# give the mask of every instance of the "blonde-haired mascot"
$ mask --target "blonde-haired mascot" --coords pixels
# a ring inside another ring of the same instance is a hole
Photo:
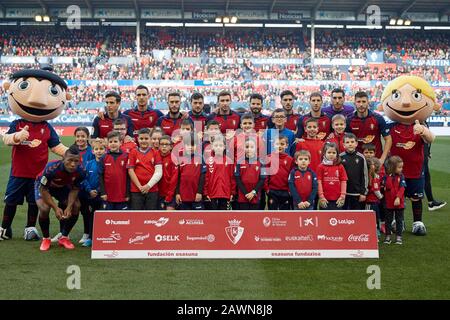
[[[56,154],[62,156],[67,149],[60,141],[56,131],[47,121],[53,119],[59,115],[65,107],[67,102],[71,97],[67,90],[67,85],[64,80],[48,69],[25,69],[12,74],[9,80],[4,82],[3,86],[7,94],[8,102],[12,112],[21,117],[10,124],[9,129],[3,137],[3,142],[7,145],[12,146],[12,158],[10,175],[4,199],[5,205],[2,223],[0,230],[0,240],[8,239],[12,237],[11,225],[18,205],[22,205],[25,197],[28,205],[27,223],[24,236],[26,240],[40,239],[35,227],[38,213],[38,209],[35,201],[34,186],[36,177],[46,166],[48,159],[48,148]]]
[[[422,201],[424,190],[424,175],[423,171],[424,159],[424,143],[431,143],[434,139],[434,135],[426,126],[422,124],[434,111],[438,111],[440,108],[436,101],[436,96],[432,87],[422,78],[415,76],[400,76],[389,83],[382,94],[381,101],[381,108],[389,119],[393,121],[390,128],[390,133],[392,137],[392,146],[390,152],[391,156],[395,155],[401,157],[404,163],[403,172],[406,182],[405,195],[411,199],[413,215],[413,225],[412,232],[416,235],[426,235],[426,230],[422,220]]]

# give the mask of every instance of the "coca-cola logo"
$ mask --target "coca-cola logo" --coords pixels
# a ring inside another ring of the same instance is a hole
[[[348,241],[351,242],[368,242],[369,240],[369,236],[368,234],[364,234],[356,235],[352,234],[348,237]]]

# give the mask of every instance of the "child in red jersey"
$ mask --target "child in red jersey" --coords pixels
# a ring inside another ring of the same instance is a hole
[[[337,145],[334,143],[326,142],[322,151],[323,158],[322,163],[318,165],[317,173],[318,183],[319,205],[320,208],[330,210],[337,210],[343,207],[345,200],[347,181],[347,175],[344,167],[341,163]]]
[[[339,154],[345,151],[344,144],[344,137],[346,126],[346,119],[344,115],[340,114],[337,114],[332,117],[332,124],[333,132],[327,137],[326,142],[330,142],[335,143],[338,147],[338,154]]]
[[[291,171],[294,166],[294,159],[285,152],[288,147],[288,138],[282,135],[276,139],[275,144],[274,152],[269,155],[268,154],[266,168],[268,192],[268,206],[269,210],[290,210],[292,206],[292,199],[289,193],[289,189],[288,178]]]
[[[213,154],[205,159],[206,172],[205,177],[204,196],[210,203],[210,208],[213,210],[227,210],[230,202],[233,198],[236,189],[234,177],[234,161],[225,155],[225,138],[222,136],[215,136],[212,145]]]
[[[310,162],[309,166],[315,173],[317,170],[317,166],[321,163],[322,157],[322,149],[325,142],[321,140],[317,137],[319,130],[319,126],[318,119],[314,118],[309,118],[305,123],[306,138],[299,140],[296,144],[292,145],[295,146],[294,152],[291,152],[291,154],[301,150],[305,150],[309,151],[310,155]]]
[[[368,193],[366,198],[365,209],[368,210],[373,210],[376,214],[377,230],[378,238],[380,235],[380,216],[379,211],[380,201],[383,197],[383,194],[381,192],[381,182],[379,174],[381,165],[381,162],[377,158],[373,157],[367,159],[368,175],[369,179],[368,188]]]
[[[236,184],[238,188],[238,206],[240,210],[258,210],[262,188],[265,180],[265,175],[261,163],[257,158],[257,151],[256,153],[257,144],[254,139],[248,139],[245,143],[245,159],[238,159],[235,169],[234,175],[236,180]]]
[[[193,132],[189,136],[185,136],[183,140],[184,155],[177,160],[175,177],[174,181],[175,191],[175,201],[179,209],[184,210],[203,210],[202,198],[205,176],[205,174],[201,156],[197,151],[198,143],[198,139]],[[168,197],[169,202],[173,197],[173,192]]]
[[[108,133],[107,137],[108,145],[108,151],[103,157],[99,165],[100,183],[100,192],[101,198],[105,203],[105,210],[124,210],[128,209],[129,191],[129,182],[127,170],[128,154],[124,152],[120,149],[121,146],[120,135],[116,130]]]
[[[120,136],[121,145],[120,149],[125,153],[129,154],[132,150],[136,148],[137,146],[134,140],[128,136],[127,138],[127,125],[125,120],[121,118],[117,118],[119,119],[114,120],[113,126],[113,130],[119,132]]]
[[[385,182],[386,214],[386,235],[384,243],[389,245],[391,242],[392,227],[391,225],[394,218],[396,222],[396,244],[402,244],[402,236],[404,220],[404,210],[405,206],[404,202],[405,198],[405,191],[406,183],[403,174],[403,160],[397,156],[393,156],[387,159],[387,175],[385,178]]]
[[[158,205],[159,210],[174,210],[175,208],[169,205],[166,199],[169,194],[171,189],[175,187],[171,184],[176,172],[174,160],[172,157],[172,141],[170,136],[165,135],[160,138],[159,143],[159,150],[161,158],[163,175],[158,185],[159,198]]]
[[[316,175],[309,167],[311,155],[307,150],[296,151],[294,156],[295,162],[297,166],[291,170],[288,180],[289,184],[290,193],[293,199],[293,210],[314,210],[314,204],[317,194],[318,184]]]
[[[163,133],[162,129],[158,127],[154,127],[151,131],[151,145],[152,149],[157,150],[159,149],[159,141],[163,135]]]
[[[162,163],[159,151],[152,149],[150,145],[150,129],[146,128],[143,128],[138,131],[138,139],[139,147],[130,151],[127,167],[131,182],[130,206],[132,210],[157,210],[158,194],[158,183],[162,176]]]

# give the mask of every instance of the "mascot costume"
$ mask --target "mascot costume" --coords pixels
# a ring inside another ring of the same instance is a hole
[[[0,229],[0,240],[10,239],[12,235],[11,225],[16,213],[17,205],[22,205],[25,197],[28,205],[27,221],[24,238],[28,240],[39,240],[39,236],[35,227],[38,214],[38,208],[35,201],[34,190],[34,185],[36,177],[45,167],[48,161],[48,147],[55,154],[62,156],[67,149],[60,141],[56,131],[47,121],[53,119],[59,115],[65,107],[67,101],[72,98],[67,92],[67,85],[64,80],[52,72],[51,68],[45,69],[26,69],[12,74],[9,80],[2,84],[7,94],[8,102],[12,112],[20,117],[11,123],[7,132],[3,137],[3,142],[7,145],[12,146],[12,158],[10,175],[4,199],[5,205],[2,223]]]
[[[381,103],[381,108],[389,119],[393,121],[390,127],[390,133],[392,137],[392,146],[390,152],[390,156],[397,155],[404,161],[403,173],[406,181],[405,195],[412,201],[413,223],[412,232],[416,235],[426,235],[426,228],[422,221],[422,201],[424,190],[424,175],[423,171],[424,157],[424,142],[431,143],[434,139],[433,133],[423,124],[433,111],[438,111],[440,108],[436,101],[436,96],[434,90],[424,79],[414,76],[400,76],[389,83],[382,94]]]

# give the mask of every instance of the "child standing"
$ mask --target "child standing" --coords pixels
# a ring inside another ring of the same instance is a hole
[[[345,152],[341,153],[340,156],[348,178],[346,197],[344,207],[345,210],[360,210],[363,208],[368,190],[368,170],[365,158],[362,154],[356,151],[357,145],[357,137],[352,133],[345,133],[344,138],[344,142]]]
[[[106,150],[103,139],[97,139],[93,141],[92,140],[91,144],[93,152],[95,159],[88,161],[85,166],[86,177],[82,184],[82,193],[86,195],[88,208],[87,221],[88,219],[88,236],[85,240],[82,245],[89,248],[92,244],[92,238],[94,215],[96,210],[101,210],[103,206],[103,202],[100,196],[100,175],[99,170],[101,159],[104,155]]]
[[[106,202],[105,207],[106,210],[124,210],[128,209],[129,191],[129,181],[127,171],[128,154],[124,152],[120,149],[121,146],[120,135],[116,130],[108,133],[107,137],[108,147],[108,151],[99,163],[100,185],[100,193],[102,200]]]
[[[405,203],[404,205],[406,183],[403,174],[403,160],[397,156],[393,156],[387,159],[387,175],[385,178],[385,183],[386,215],[386,235],[384,243],[389,245],[391,242],[392,227],[391,225],[394,218],[396,222],[396,244],[402,245],[402,235],[404,219],[404,213]]]
[[[314,210],[314,202],[317,195],[318,183],[316,174],[309,168],[311,155],[310,155],[309,151],[303,150],[295,152],[294,158],[297,167],[293,168],[289,176],[289,187],[293,200],[293,210]]]
[[[319,205],[322,209],[334,210],[338,210],[344,206],[345,200],[347,180],[347,175],[345,169],[342,164],[338,152],[338,148],[336,144],[327,142],[324,146],[322,154],[323,156],[322,163],[318,165],[317,174],[318,183]]]
[[[127,136],[127,124],[125,119],[119,118],[115,120],[114,121],[113,126],[113,130],[119,132],[120,136],[119,136],[121,144],[120,148],[124,153],[128,154],[137,146],[135,142],[131,137]]]
[[[212,145],[213,155],[205,159],[206,172],[205,177],[204,196],[210,203],[211,210],[227,210],[229,204],[233,199],[236,187],[234,177],[234,162],[225,155],[225,138],[222,136],[215,136]]]
[[[195,134],[191,133],[190,135],[184,137],[183,140],[184,155],[178,159],[178,163],[176,164],[175,183],[172,184],[175,186],[175,201],[178,206],[178,209],[185,210],[202,210],[203,208],[202,198],[205,176],[201,155],[197,153],[198,140]],[[169,201],[173,199],[173,191],[172,195],[168,195]]]
[[[161,158],[162,168],[163,174],[161,179],[158,185],[159,198],[158,203],[158,209],[163,210],[174,210],[174,208],[167,205],[166,199],[172,187],[171,182],[176,172],[175,169],[175,164],[172,158],[172,153],[171,155],[172,148],[172,144],[171,137],[167,135],[163,135],[159,141],[159,150]]]
[[[367,159],[368,173],[369,180],[368,187],[368,193],[366,198],[366,202],[365,209],[368,210],[373,210],[376,214],[377,230],[377,234],[379,238],[381,233],[380,230],[380,216],[379,212],[380,202],[383,197],[381,190],[381,182],[379,174],[381,165],[380,161],[377,158],[373,157]]]
[[[257,142],[253,139],[248,139],[245,143],[245,159],[239,159],[236,165],[234,174],[238,191],[238,206],[240,210],[258,210],[262,188],[264,184],[265,180],[264,170],[262,170],[262,166],[256,155]]]
[[[337,114],[332,117],[332,124],[333,132],[327,137],[326,142],[330,142],[335,143],[338,147],[338,152],[339,154],[343,152],[344,152],[345,148],[344,147],[344,135],[346,127],[346,119],[344,115],[340,114]]]
[[[310,162],[309,167],[315,172],[317,171],[317,167],[320,163],[322,159],[322,154],[321,154],[324,143],[324,141],[320,140],[317,136],[319,132],[319,126],[318,119],[314,118],[309,118],[305,124],[306,138],[300,140],[294,144],[295,146],[294,152],[291,152],[292,155],[301,150],[307,150],[310,154]]]
[[[130,151],[127,168],[129,176],[131,180],[131,189],[130,206],[132,210],[157,210],[158,194],[158,183],[162,176],[162,164],[159,152],[152,149],[150,145],[150,129],[146,128],[143,128],[138,131],[138,141],[139,147]]]
[[[284,136],[280,136],[276,139],[274,152],[267,157],[267,168],[266,172],[267,176],[268,192],[268,206],[269,210],[290,210],[292,206],[292,199],[289,193],[288,177],[294,165],[294,160],[285,152],[288,147],[288,138]]]
[[[84,165],[89,161],[94,159],[95,157],[93,153],[92,154],[92,149],[88,141],[90,134],[88,128],[84,127],[77,127],[74,133],[75,137],[75,141],[74,145],[77,147],[78,151],[79,151],[81,164]]]

